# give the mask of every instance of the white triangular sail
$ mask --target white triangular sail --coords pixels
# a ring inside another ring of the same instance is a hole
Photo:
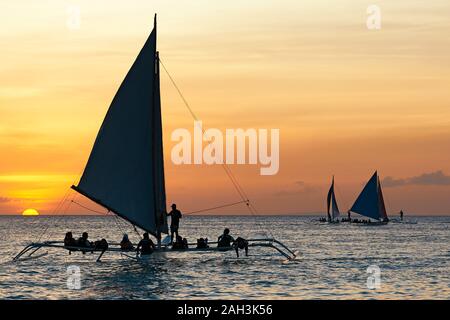
[[[379,182],[379,178],[377,172],[375,172],[362,191],[355,202],[350,210],[351,211],[367,217],[379,220],[383,219],[387,217],[384,201],[381,189],[381,185]]]
[[[340,213],[336,199],[334,192],[333,191],[331,206],[331,215],[333,219],[339,218],[340,214]]]
[[[332,184],[329,190],[327,198],[327,212],[329,220],[333,220],[339,217],[340,213],[335,195],[334,188],[334,178],[333,176],[332,183]]]
[[[156,16],[155,26],[149,37],[122,83],[111,104],[98,134],[83,174],[78,185],[72,187],[77,191],[137,226],[156,236],[161,232],[167,233],[166,202],[164,179],[161,111],[160,102],[159,73],[159,62],[156,50]]]

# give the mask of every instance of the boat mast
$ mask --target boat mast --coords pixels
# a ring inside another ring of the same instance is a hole
[[[161,221],[162,223],[161,215],[164,214],[158,211],[160,211],[157,205],[157,201],[154,201],[154,217],[156,225],[156,232],[155,236],[157,240],[157,244],[159,249],[161,246]],[[156,99],[155,93],[158,94],[157,90],[159,90],[159,53],[155,48],[154,64],[155,66],[154,72],[153,91],[153,103],[155,103]],[[157,13],[154,16],[154,27],[153,27],[155,34],[155,42],[157,45]],[[157,186],[158,179],[157,178],[157,174],[158,173],[154,172],[153,177],[153,181],[155,186]],[[152,113],[152,120],[155,121],[155,108],[153,104],[151,107],[153,112]],[[157,154],[157,149],[155,143],[153,143],[153,154]],[[155,199],[157,198],[157,194],[155,191],[154,194]],[[164,181],[164,170],[162,174]],[[153,169],[156,171],[156,165]]]

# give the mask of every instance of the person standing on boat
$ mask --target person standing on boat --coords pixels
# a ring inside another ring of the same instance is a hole
[[[139,253],[142,255],[147,255],[152,254],[155,249],[155,246],[153,242],[149,237],[149,235],[146,231],[143,235],[143,239],[139,242],[136,250],[139,255]]]
[[[175,233],[177,238],[179,235],[178,231],[179,229],[179,222],[182,217],[182,215],[180,211],[176,208],[176,204],[172,204],[171,206],[172,210],[166,215],[171,216],[171,223],[170,227],[171,235],[171,243],[172,245],[174,239],[174,235]]]

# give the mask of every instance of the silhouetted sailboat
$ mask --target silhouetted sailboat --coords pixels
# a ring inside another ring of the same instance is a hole
[[[328,222],[338,222],[339,217],[340,213],[335,195],[334,186],[334,177],[333,175],[332,182],[332,183],[327,196],[327,214]]]
[[[166,197],[164,171],[161,108],[159,54],[156,48],[156,16],[155,14],[154,28],[114,97],[98,134],[81,178],[77,186],[71,186],[74,190],[115,214],[156,237],[159,244],[157,251],[165,251],[170,250],[170,245],[160,243],[162,233],[168,233],[166,207]],[[119,243],[110,243],[107,249],[89,249],[65,245],[60,241],[48,241],[28,244],[13,260],[17,260],[27,253],[29,258],[42,247],[51,248],[62,248],[75,251],[101,251],[99,258],[107,251],[121,251]],[[275,238],[248,239],[249,246],[272,247],[288,259],[294,259],[296,254]],[[213,247],[200,249],[192,248],[183,251],[218,251]],[[228,248],[220,248],[221,252]],[[249,205],[247,198],[244,202]],[[209,242],[210,245],[218,242]]]
[[[377,220],[379,223],[386,223],[389,221],[387,215],[383,195],[379,177],[377,171],[376,171],[367,183],[362,191],[349,211],[354,212],[369,218]]]

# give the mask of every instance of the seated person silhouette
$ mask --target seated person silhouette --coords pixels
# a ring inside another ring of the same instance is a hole
[[[120,247],[122,251],[129,251],[134,249],[134,247],[132,243],[129,239],[127,234],[124,234],[122,239],[120,243]]]
[[[174,250],[180,250],[187,249],[188,247],[188,243],[186,238],[182,238],[181,236],[177,235],[176,237],[176,241],[173,243],[172,248]]]
[[[83,232],[82,237],[80,237],[77,241],[76,245],[79,247],[83,248],[87,248],[91,249],[93,247],[91,242],[88,239],[88,234],[87,232]],[[84,255],[86,252],[91,250],[81,250]]]
[[[139,242],[136,250],[139,255],[139,253],[142,255],[149,255],[153,253],[155,249],[155,246],[153,242],[149,237],[149,235],[146,231],[143,235],[143,239]]]
[[[72,232],[67,232],[64,239],[64,246],[67,247],[75,247],[77,246],[77,242],[73,237],[73,236]],[[71,254],[72,251],[76,251],[76,249],[73,249],[71,248],[67,250],[69,250],[69,254]]]
[[[93,246],[95,250],[101,251],[104,252],[108,249],[109,245],[106,239],[102,238],[104,239],[99,240],[94,242]]]
[[[224,248],[225,250],[230,248],[232,243],[234,242],[234,238],[230,235],[230,230],[227,228],[225,228],[223,233],[218,239],[218,248]]]
[[[200,249],[209,248],[208,243],[208,238],[200,238],[198,239],[197,240],[197,249]]]

